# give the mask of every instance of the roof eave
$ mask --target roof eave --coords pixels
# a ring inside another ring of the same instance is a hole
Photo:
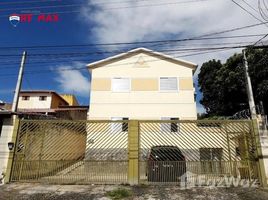
[[[191,68],[195,72],[197,68],[198,65],[194,63],[180,59],[174,58],[170,56],[159,52],[153,51],[149,49],[143,48],[139,48],[131,50],[130,51],[113,56],[107,58],[91,63],[87,64],[88,69],[90,70],[103,66],[108,62],[116,62],[116,59],[118,59],[122,58],[126,56],[130,56],[134,54],[137,54],[141,52],[157,56],[168,59],[169,60],[175,62],[182,63],[186,65]]]

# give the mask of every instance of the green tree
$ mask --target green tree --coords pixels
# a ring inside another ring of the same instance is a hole
[[[242,54],[234,54],[223,64],[219,61],[213,60],[203,63],[198,79],[199,86],[203,96],[201,103],[205,108],[209,116],[230,116],[237,112],[248,108],[248,102],[246,90],[245,71],[244,72],[243,58]],[[249,73],[251,77],[252,81],[254,96],[256,102],[262,101],[267,109],[268,81],[268,50],[257,50],[249,49],[248,51]]]

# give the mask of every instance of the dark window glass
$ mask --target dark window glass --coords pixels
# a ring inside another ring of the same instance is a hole
[[[30,96],[22,96],[22,100],[24,100],[25,101],[30,99]]]
[[[178,132],[178,123],[176,122],[172,123],[171,124],[171,132]],[[179,118],[171,118],[171,120],[179,120]]]
[[[1,136],[2,128],[3,124],[3,120],[1,118],[0,121],[0,138]]]
[[[128,131],[128,122],[123,122],[122,125],[122,131],[125,132],[123,131]],[[122,118],[122,120],[127,120],[130,118]]]
[[[39,99],[41,101],[46,101],[47,100],[47,96],[40,96]]]

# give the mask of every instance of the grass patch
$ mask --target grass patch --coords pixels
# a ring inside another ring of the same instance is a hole
[[[129,190],[122,188],[119,188],[115,189],[106,193],[108,197],[109,195],[109,197],[114,200],[118,200],[126,198],[131,196],[132,194],[133,193]]]

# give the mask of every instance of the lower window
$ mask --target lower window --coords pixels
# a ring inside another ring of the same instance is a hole
[[[128,131],[128,122],[115,122],[111,124],[111,128],[112,132],[124,132]],[[111,119],[112,121],[116,121],[129,120],[129,118],[127,117],[112,117]]]
[[[167,117],[162,117],[161,120],[173,121],[174,119],[174,122],[169,123],[167,122],[161,123],[161,131],[164,132],[179,132],[179,124],[178,122],[179,118]]]

